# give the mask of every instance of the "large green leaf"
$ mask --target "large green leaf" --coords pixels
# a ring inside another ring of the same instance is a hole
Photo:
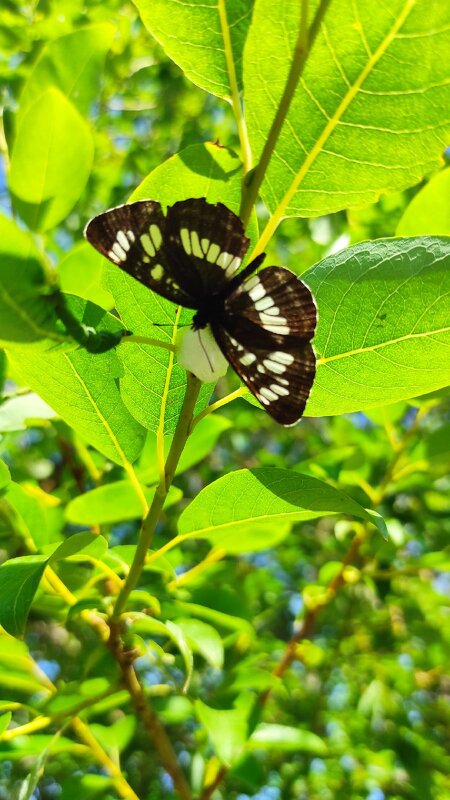
[[[134,461],[141,451],[145,437],[145,431],[131,415],[122,401],[117,384],[122,371],[115,350],[99,354],[91,354],[80,349],[70,352],[48,352],[44,354],[26,348],[17,348],[8,352],[8,356],[17,377],[23,385],[31,387],[76,431],[87,441],[115,463],[123,464],[125,460]],[[102,309],[79,301],[82,321],[98,330],[117,330],[117,322]]]
[[[450,69],[447,54],[450,49],[448,4],[423,0],[392,0],[388,4],[366,0],[350,3],[345,0],[333,0],[312,50],[280,136],[261,193],[272,212],[281,204],[278,216],[313,216],[375,201],[381,193],[413,185],[438,165],[450,131],[450,118],[444,111],[450,104]],[[298,29],[301,4],[296,0],[256,0],[244,58],[244,78],[249,135],[256,160],[261,153],[286,81]],[[319,3],[309,3],[311,18]]]
[[[88,114],[90,105],[97,98],[105,55],[110,46],[114,32],[113,26],[107,23],[101,23],[80,28],[51,41],[42,50],[26,82],[20,97],[17,124],[20,125],[25,111],[44,91],[52,87],[58,88],[78,109],[84,115]]]
[[[26,556],[12,559],[5,562],[0,566],[0,625],[9,633],[14,636],[20,635],[23,631],[33,599],[46,566],[51,563],[88,549],[94,540],[102,539],[106,546],[106,542],[102,537],[86,532],[73,535],[58,545],[50,556],[44,555]]]
[[[168,56],[181,67],[189,79],[202,88],[220,97],[229,98],[231,94],[230,79],[230,61],[232,62],[238,84],[241,85],[242,63],[242,53],[252,12],[253,0],[192,0],[188,2],[177,0],[134,0],[144,23],[152,34],[163,47]]]
[[[447,168],[434,176],[413,199],[406,209],[397,227],[396,236],[411,236],[432,234],[446,236],[450,236],[450,169]]]
[[[251,693],[237,697],[236,708],[229,710],[215,709],[208,706],[200,700],[195,701],[195,711],[199,720],[205,728],[212,743],[217,756],[221,762],[229,766],[241,757],[248,737],[248,720],[253,700]]]
[[[210,144],[191,146],[165,162],[151,173],[134,192],[130,200],[149,198],[158,200],[164,207],[182,199],[204,196],[212,204],[220,201],[237,213],[239,208],[242,167],[238,157],[225,148]],[[157,430],[163,418],[165,432],[170,434],[174,430],[179,414],[186,384],[185,370],[177,365],[169,350],[125,341],[119,350],[119,357],[125,370],[120,382],[122,397],[129,410],[141,424],[153,431]],[[192,312],[183,311],[180,318],[175,305],[153,293],[116,267],[109,265],[107,273],[107,285],[114,297],[116,307],[125,326],[134,333],[168,342],[173,340],[180,323],[187,324],[192,317]],[[196,411],[205,407],[213,387],[205,385],[202,389]],[[256,221],[253,216],[247,234],[255,240],[257,233]],[[165,328],[153,327],[152,322],[165,324]]]
[[[450,239],[433,237],[382,240],[360,244],[329,257],[313,267],[303,276],[315,296],[319,310],[319,322],[314,344],[318,358],[318,371],[306,412],[309,416],[330,415],[362,410],[423,394],[448,385],[450,377],[450,364],[448,356],[450,341],[448,298],[450,290]]]
[[[63,292],[81,297],[94,303],[109,311],[114,305],[112,296],[102,284],[104,278],[105,260],[86,242],[80,242],[63,257],[58,265],[59,286]]]
[[[89,127],[77,110],[58,89],[51,88],[39,96],[27,109],[18,128],[12,152],[9,184],[15,208],[30,228],[37,230],[51,229],[67,216],[79,198],[86,184],[93,162],[93,140]]]
[[[250,470],[239,470],[224,476],[203,489],[194,499],[182,514],[179,521],[179,534],[208,539],[216,545],[231,552],[242,552],[253,549],[253,538],[257,535],[262,545],[271,546],[271,531],[279,526],[330,515],[343,514],[357,517],[373,523],[385,534],[386,528],[382,518],[368,511],[346,495],[322,481],[284,469],[263,467]]]
[[[38,251],[30,235],[19,228],[13,220],[0,216],[0,344],[6,345],[42,342],[43,346],[65,341],[66,337],[55,331],[55,312],[46,295],[49,291]]]

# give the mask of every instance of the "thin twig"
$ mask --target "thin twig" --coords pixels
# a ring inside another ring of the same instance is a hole
[[[309,30],[308,29],[308,0],[302,0],[301,7],[301,15],[298,36],[289,73],[281,99],[261,155],[260,161],[244,186],[240,212],[240,216],[246,228],[251,212],[257,198],[282,128],[286,118],[299,81],[304,69],[310,52],[319,31],[324,16],[332,0],[321,0]],[[251,255],[252,259],[263,250],[257,246]]]

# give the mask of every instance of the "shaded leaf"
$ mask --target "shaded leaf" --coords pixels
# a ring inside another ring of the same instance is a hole
[[[212,743],[216,754],[222,763],[229,766],[240,758],[244,750],[248,735],[248,719],[253,701],[252,695],[241,695],[238,699],[236,708],[231,710],[219,710],[209,707],[200,700],[195,701],[195,711],[198,718],[205,728]]]
[[[121,480],[97,488],[78,496],[69,502],[66,508],[66,518],[71,524],[92,525],[110,524],[123,521],[141,518],[143,513],[142,504],[131,481]],[[182,496],[182,492],[175,487],[171,487],[165,503],[165,508],[177,502]],[[154,488],[148,489],[142,488],[149,504],[152,500],[155,492]]]
[[[434,176],[414,197],[406,209],[397,227],[396,236],[417,236],[431,234],[445,236],[450,236],[450,169],[447,168]]]
[[[288,726],[282,725],[261,723],[256,729],[250,737],[248,744],[249,749],[266,749],[272,752],[278,751],[287,752],[304,752],[314,754],[319,756],[327,754],[327,747],[323,739],[311,732]]]

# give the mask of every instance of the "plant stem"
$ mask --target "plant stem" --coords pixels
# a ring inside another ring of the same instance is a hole
[[[321,0],[309,30],[307,25],[308,17],[308,0],[301,0],[301,14],[298,37],[294,50],[292,62],[284,90],[274,119],[262,152],[259,163],[249,178],[248,184],[244,186],[240,214],[245,228],[248,223],[252,209],[255,203],[282,128],[286,118],[298,84],[312,47],[319,31],[322,20],[332,0]],[[258,244],[252,254],[251,258],[262,252],[269,237],[265,236],[266,230],[271,230],[271,219],[261,237],[262,245]]]
[[[166,731],[145,694],[134,669],[132,662],[133,655],[126,651],[120,637],[121,627],[119,622],[110,622],[111,634],[109,642],[109,647],[120,668],[123,684],[128,691],[133,701],[138,715],[142,721],[159,755],[162,765],[171,777],[181,800],[192,800],[191,791],[178,761],[177,755]]]
[[[166,498],[175,473],[176,467],[190,432],[195,407],[201,386],[201,382],[188,372],[186,392],[177,426],[166,462],[164,476],[155,494],[148,513],[143,522],[134,558],[129,572],[116,601],[112,616],[112,621],[117,621],[124,610],[130,594],[137,584],[145,564],[145,560]]]
[[[204,418],[216,410],[234,400],[244,396],[248,393],[248,388],[243,386],[238,389],[230,393],[224,397],[209,405],[201,412],[197,415],[193,421],[192,428],[196,425]]]
[[[77,717],[72,720],[71,725],[77,736],[85,743],[100,765],[104,767],[111,776],[115,785],[115,787],[119,795],[127,800],[140,800],[122,775],[120,768],[105,752],[91,732],[88,726],[79,718]]]
[[[225,2],[225,0],[218,0],[218,10],[224,45],[224,51],[230,85],[231,95],[230,99],[237,127],[241,147],[243,164],[244,174],[250,170],[252,165],[252,156],[248,138],[246,124],[241,102],[235,67],[234,59]]]

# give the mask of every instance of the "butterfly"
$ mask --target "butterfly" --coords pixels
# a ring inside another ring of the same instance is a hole
[[[143,200],[113,208],[91,219],[85,229],[85,237],[99,252],[134,278],[164,298],[194,311],[191,330],[207,333],[248,388],[273,418],[285,426],[295,424],[302,415],[314,380],[316,360],[311,341],[315,332],[317,313],[313,297],[308,287],[292,272],[282,267],[270,266],[256,272],[266,254],[259,255],[243,269],[239,270],[250,243],[239,217],[221,203],[211,204],[202,197],[177,202],[164,213],[159,201]]]

